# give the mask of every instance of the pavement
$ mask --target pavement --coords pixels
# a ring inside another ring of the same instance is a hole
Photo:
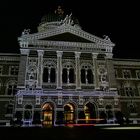
[[[0,136],[4,138],[8,138],[12,139],[12,138],[16,139],[23,138],[21,139],[32,138],[39,139],[44,138],[47,140],[57,140],[61,139],[70,140],[80,140],[86,139],[84,140],[107,139],[113,139],[113,140],[117,138],[117,140],[120,139],[127,139],[127,140],[131,139],[131,140],[135,138],[135,140],[140,139],[140,125],[122,125],[124,126],[116,125],[107,125],[105,126],[73,126],[75,127],[69,126],[61,126],[45,128],[43,127],[0,127]]]

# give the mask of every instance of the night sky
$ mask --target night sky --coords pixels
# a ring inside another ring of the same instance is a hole
[[[81,1],[73,0],[21,0],[14,2],[11,0],[3,0],[3,3],[1,0],[0,5],[0,52],[15,53],[19,53],[19,48],[17,40],[17,37],[19,37],[24,29],[31,29],[31,33],[35,33],[37,31],[37,27],[41,21],[41,17],[47,14],[51,10],[53,11],[57,5],[64,5],[65,11],[69,12],[72,11],[73,15],[78,18],[83,30],[100,37],[104,37],[102,36],[107,34],[115,45],[113,53],[115,58],[140,58],[139,47],[140,47],[139,42],[139,24],[140,10],[138,3],[131,2],[125,1],[127,2],[122,2],[122,0],[114,2],[114,0],[110,1],[105,0],[99,1],[101,0],[79,0]]]

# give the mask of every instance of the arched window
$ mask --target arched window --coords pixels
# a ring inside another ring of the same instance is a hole
[[[43,75],[43,82],[46,83],[55,83],[56,81],[56,70],[55,65],[50,62],[49,62],[44,66]]]
[[[66,84],[73,83],[75,82],[75,78],[74,67],[72,63],[67,63],[63,64],[62,78],[63,83],[68,83]]]
[[[87,72],[87,79],[89,84],[92,84],[93,82],[93,74],[91,69],[88,69]]]
[[[85,69],[81,69],[81,83],[86,83],[86,78],[85,73]]]
[[[43,73],[43,82],[48,82],[48,69],[49,68],[45,67]]]
[[[74,69],[70,69],[69,72],[69,79],[70,83],[74,83]]]
[[[55,68],[51,68],[50,75],[50,79],[51,83],[54,83],[56,78],[56,73],[55,75],[56,71],[55,73]]]
[[[63,83],[67,83],[67,69],[65,68],[64,67],[62,75],[62,79]]]
[[[87,64],[83,64],[85,65],[82,65],[81,70],[81,83],[86,84],[93,84],[94,80],[93,69],[92,71],[92,66]]]
[[[129,106],[129,110],[130,114],[137,113],[136,110],[136,108],[134,104],[130,104]]]
[[[17,90],[17,82],[15,81],[9,81],[7,85],[7,95],[15,95]]]

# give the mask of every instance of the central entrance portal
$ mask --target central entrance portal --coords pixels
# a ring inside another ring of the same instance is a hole
[[[54,108],[53,105],[51,103],[47,103],[43,105],[42,108],[42,113],[43,125],[46,126],[52,126],[53,124]]]

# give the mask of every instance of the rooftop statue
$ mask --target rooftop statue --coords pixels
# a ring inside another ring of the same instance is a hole
[[[110,36],[104,35],[103,34],[104,40],[109,41],[111,41],[109,37]]]
[[[74,23],[72,19],[72,12],[70,15],[66,15],[65,19],[61,21],[63,25],[64,24],[73,25]]]
[[[26,35],[30,33],[30,29],[24,29],[24,32],[23,30],[22,35]]]

